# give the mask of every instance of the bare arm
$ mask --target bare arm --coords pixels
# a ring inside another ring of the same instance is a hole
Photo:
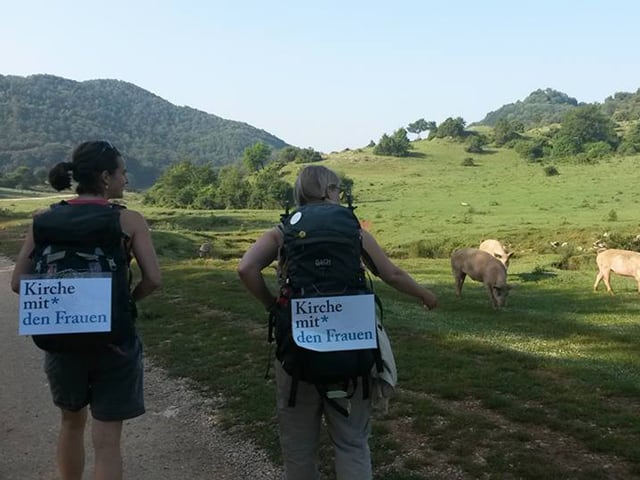
[[[11,279],[11,288],[15,293],[19,293],[20,285],[20,276],[24,274],[28,274],[33,272],[33,262],[30,256],[34,248],[33,227],[31,224],[18,255]]]
[[[159,264],[151,238],[148,226],[145,219],[140,213],[130,210],[123,210],[120,217],[122,229],[130,236],[132,244],[132,251],[141,272],[141,280],[135,287],[132,293],[132,297],[135,302],[144,298],[161,286],[161,274]]]
[[[281,234],[279,230],[275,228],[264,233],[246,252],[239,263],[237,271],[242,282],[250,293],[266,308],[271,307],[275,297],[266,284],[262,271],[276,259],[281,239]]]
[[[385,283],[399,291],[417,298],[422,302],[425,307],[432,309],[437,306],[437,298],[434,293],[418,284],[408,273],[393,263],[387,256],[371,234],[363,230],[362,237],[363,247],[370,257],[378,271],[379,276]]]

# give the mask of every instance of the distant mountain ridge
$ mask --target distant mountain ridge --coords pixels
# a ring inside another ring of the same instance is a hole
[[[73,147],[82,141],[90,139],[109,139],[126,155],[132,187],[143,188],[151,186],[167,166],[186,160],[199,164],[222,166],[239,160],[245,148],[261,141],[275,150],[290,146],[282,140],[267,132],[242,122],[229,120],[189,107],[179,107],[133,84],[119,80],[92,80],[80,82],[45,74],[25,77],[0,75],[0,174],[14,170],[20,166],[45,169],[60,161],[68,160]],[[567,111],[585,104],[553,88],[535,90],[524,99],[503,106],[487,114],[477,125],[495,126],[500,119],[520,121],[527,129],[559,122]],[[634,93],[618,92],[598,104],[603,112],[617,122],[640,121],[640,89]]]
[[[244,149],[260,141],[277,150],[289,146],[286,142],[267,132],[242,122],[229,120],[188,107],[179,107],[133,84],[118,80],[92,80],[79,82],[50,75],[34,75],[26,77],[0,75],[0,171],[8,171],[21,165],[49,167],[57,162],[67,160],[74,146],[82,141],[90,139],[109,139],[127,156],[132,185],[143,188],[149,186],[167,166],[180,161],[189,160],[197,164],[225,165],[240,159]]]

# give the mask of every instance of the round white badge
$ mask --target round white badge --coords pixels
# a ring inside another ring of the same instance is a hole
[[[294,224],[298,223],[302,216],[303,215],[299,212],[297,212],[291,217],[290,222],[291,225],[296,225]]]

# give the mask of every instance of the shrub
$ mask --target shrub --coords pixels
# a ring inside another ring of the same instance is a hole
[[[459,247],[458,245],[453,243],[451,239],[447,238],[444,238],[439,240],[420,240],[412,242],[406,245],[406,255],[410,258],[448,258],[453,250]]]
[[[590,143],[585,147],[585,152],[587,157],[591,159],[600,159],[609,156],[613,152],[613,148],[609,143],[602,141]]]
[[[472,166],[477,166],[474,161],[475,160],[471,157],[467,157],[465,158],[464,158],[461,164],[463,166],[469,166],[474,167]]]
[[[533,162],[537,161],[545,155],[545,150],[546,144],[545,140],[541,139],[536,139],[534,140],[522,140],[514,142],[514,148],[516,152],[520,155],[520,157],[528,161]]]
[[[559,260],[555,262],[552,262],[552,266],[559,269],[564,270],[568,270],[572,269],[571,259],[574,255],[575,251],[574,247],[571,245],[567,245],[560,248],[559,252],[561,256]]]
[[[559,175],[559,172],[555,166],[551,165],[544,167],[545,176],[555,176]]]
[[[478,136],[472,136],[465,150],[470,153],[479,153],[479,154],[484,152],[483,147],[485,143],[486,143],[484,139]]]
[[[572,157],[574,162],[579,165],[594,165],[598,163],[598,158],[594,156],[590,156],[585,153],[586,152],[582,152]]]
[[[0,219],[4,219],[4,218],[8,219],[13,218],[17,218],[21,216],[18,212],[14,212],[6,208],[0,208]]]
[[[636,235],[628,235],[622,234],[615,232],[611,232],[606,240],[608,248],[612,248],[635,251],[640,251],[640,238]]]
[[[638,147],[634,144],[627,141],[623,141],[618,147],[617,149],[617,153],[624,156],[629,156],[634,155],[638,153]]]
[[[592,252],[587,254],[582,254],[570,256],[567,260],[567,266],[566,264],[568,270],[579,270],[583,268],[592,268],[595,263],[595,256]]]

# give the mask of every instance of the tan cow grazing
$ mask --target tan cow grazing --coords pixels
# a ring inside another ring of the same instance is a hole
[[[614,295],[609,282],[610,273],[613,272],[621,276],[634,277],[638,285],[638,291],[640,294],[640,253],[633,251],[614,249],[609,249],[599,252],[596,259],[599,270],[594,285],[594,291],[596,291],[599,284],[600,280],[604,280],[608,293]]]
[[[481,250],[491,254],[499,260],[505,265],[505,268],[508,268],[510,259],[514,252],[507,253],[506,250],[500,241],[492,239],[483,240],[478,248]]]
[[[456,284],[456,294],[460,297],[463,284],[467,275],[472,279],[483,283],[488,291],[490,299],[494,308],[503,307],[511,287],[506,283],[507,271],[503,263],[491,254],[474,248],[464,248],[456,251],[452,254],[451,261],[452,271]]]

